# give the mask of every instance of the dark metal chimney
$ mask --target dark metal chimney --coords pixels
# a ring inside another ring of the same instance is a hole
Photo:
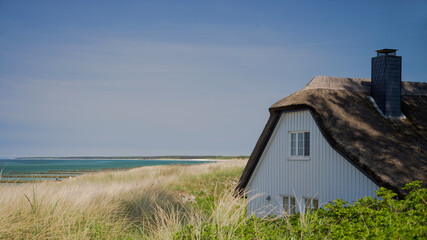
[[[401,109],[401,56],[396,56],[397,49],[382,49],[377,51],[377,56],[372,58],[371,77],[371,95],[377,105],[384,115],[386,117],[396,118],[402,116]]]

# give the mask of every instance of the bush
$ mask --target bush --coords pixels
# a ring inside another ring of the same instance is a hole
[[[235,239],[281,239],[285,238],[308,239],[321,239],[325,238],[332,239],[427,239],[427,190],[422,188],[422,182],[416,181],[406,185],[405,190],[410,192],[403,200],[396,199],[397,194],[384,188],[377,191],[378,198],[365,197],[350,205],[346,202],[339,199],[321,209],[302,215],[298,213],[287,218],[276,218],[272,217],[262,219],[254,217],[248,218],[243,217],[233,226],[220,226],[213,222],[206,222],[198,226],[188,225],[182,230],[175,234],[175,239],[221,239],[223,235]]]

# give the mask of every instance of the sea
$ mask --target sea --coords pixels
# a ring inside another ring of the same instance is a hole
[[[145,166],[166,165],[188,165],[214,162],[212,161],[200,161],[178,160],[120,160],[90,159],[72,160],[66,159],[0,159],[0,183],[19,183],[45,181],[60,181],[66,178],[74,177],[85,173],[126,169]]]

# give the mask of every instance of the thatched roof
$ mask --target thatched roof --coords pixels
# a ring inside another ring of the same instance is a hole
[[[370,79],[342,78],[317,76],[308,85],[301,90],[275,103],[270,109],[270,117],[252,153],[236,190],[243,191],[247,184],[256,166],[282,111],[301,109],[309,109],[312,113],[322,132],[332,147],[377,184],[395,191],[401,196],[406,194],[401,190],[406,183],[416,180],[420,180],[427,184],[427,84],[415,82],[402,82],[402,111],[406,118],[402,119],[387,119],[382,117],[368,98],[370,94]]]

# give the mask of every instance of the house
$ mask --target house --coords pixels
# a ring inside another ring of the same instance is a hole
[[[385,187],[394,191],[400,196],[406,195],[402,189],[406,183],[416,180],[427,181],[427,83],[401,81],[401,57],[396,55],[396,49],[383,49],[377,51],[377,56],[372,58],[372,79],[344,78],[318,76],[313,79],[301,90],[279,101],[270,107],[270,116],[239,181],[236,191],[245,193],[248,198],[248,215],[264,216],[289,214],[309,208],[315,208],[339,198],[351,203],[365,196],[375,196],[375,191],[381,187]]]

